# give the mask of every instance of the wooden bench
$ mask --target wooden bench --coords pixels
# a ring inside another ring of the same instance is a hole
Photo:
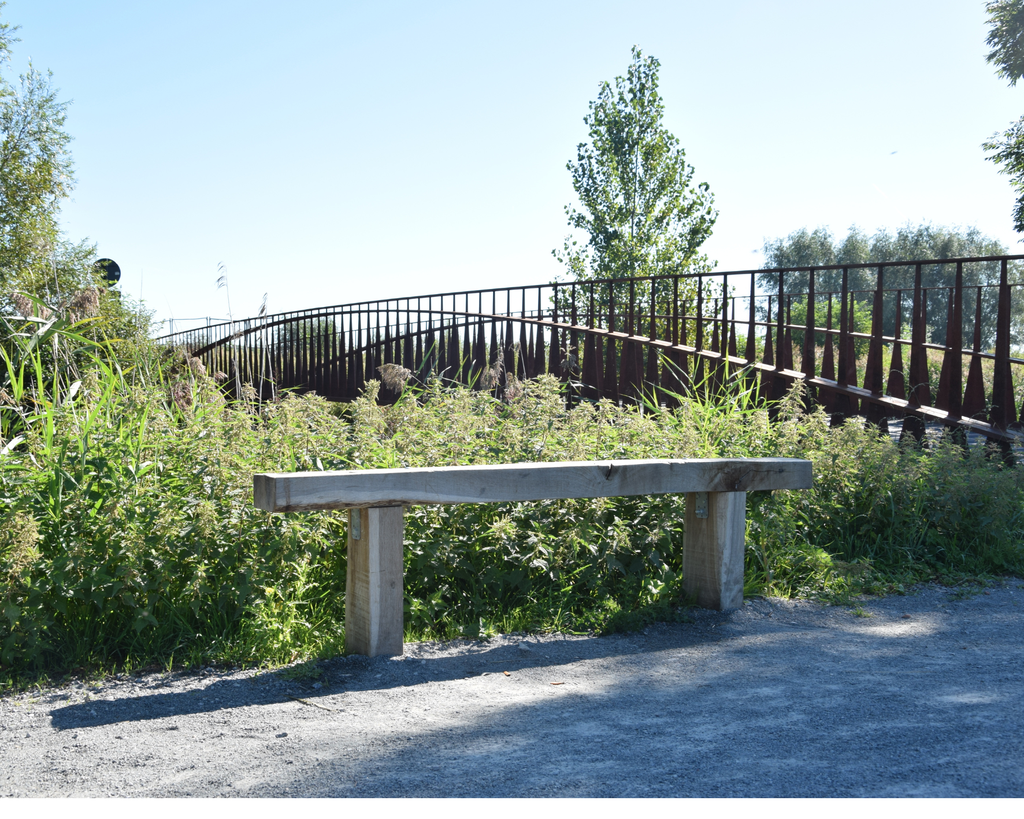
[[[537,463],[254,475],[255,505],[270,512],[290,512],[349,509],[346,597],[346,652],[371,656],[403,654],[403,507],[421,504],[487,503],[683,493],[687,494],[683,562],[684,589],[703,607],[721,610],[742,606],[746,491],[811,488],[811,461],[768,457],[763,459],[645,460]]]

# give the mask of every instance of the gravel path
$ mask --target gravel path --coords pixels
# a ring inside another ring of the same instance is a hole
[[[272,673],[247,671],[154,674],[40,691],[0,699],[0,796],[202,796],[803,797],[866,796],[1023,797],[1024,786],[1024,580],[1005,580],[975,594],[927,585],[906,596],[864,600],[858,608],[758,599],[731,613],[696,612],[692,623],[653,626],[641,634],[606,637],[502,637],[479,643],[412,643],[402,659],[341,658]]]

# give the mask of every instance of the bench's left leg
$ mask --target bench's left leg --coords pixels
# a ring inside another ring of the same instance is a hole
[[[704,608],[720,610],[742,607],[745,540],[745,492],[703,492],[699,510],[697,493],[688,493],[686,499],[685,535],[683,561],[684,590],[697,598],[698,605]]]
[[[346,586],[345,646],[347,653],[375,656],[402,655],[404,650],[403,607],[403,539],[404,531],[403,506],[391,506],[349,510],[348,559]]]

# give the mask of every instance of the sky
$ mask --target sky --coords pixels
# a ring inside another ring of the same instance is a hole
[[[1012,228],[1013,191],[980,145],[1024,114],[1024,86],[1010,89],[987,62],[985,2],[870,0],[840,2],[688,2],[419,2],[229,1],[8,0],[0,19],[20,27],[9,74],[48,68],[67,108],[77,186],[60,222],[68,239],[94,241],[98,255],[119,262],[122,291],[153,310],[164,331],[257,313],[265,295],[269,312],[447,291],[544,283],[565,273],[550,253],[570,234],[564,207],[576,201],[567,165],[588,135],[583,119],[602,82],[626,74],[633,44],[659,60],[665,127],[678,138],[698,182],[708,182],[720,216],[704,249],[723,271],[760,267],[764,242],[803,228],[828,227],[839,239],[853,224],[868,232],[911,224],[975,227],[1016,253],[1024,250]]]

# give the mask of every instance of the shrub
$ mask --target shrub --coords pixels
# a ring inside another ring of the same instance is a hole
[[[905,450],[857,421],[832,430],[821,410],[806,414],[798,391],[787,396],[774,423],[741,379],[722,394],[684,397],[677,409],[617,407],[605,401],[566,408],[556,379],[528,381],[514,400],[499,402],[485,393],[430,382],[421,392],[408,389],[393,406],[379,406],[373,383],[361,399],[343,408],[309,394],[259,406],[251,393],[232,405],[198,363],[179,351],[117,364],[107,349],[66,329],[49,328],[46,344],[18,347],[28,366],[11,368],[7,403],[0,405],[0,509],[0,662],[8,673],[182,662],[278,663],[342,650],[346,517],[332,513],[273,515],[254,508],[251,481],[255,472],[647,457],[788,456],[812,459],[816,483],[811,491],[752,493],[748,502],[747,593],[841,597],[865,590],[887,590],[923,577],[1021,571],[1024,494],[1020,470],[952,446]],[[406,620],[409,637],[444,637],[526,629],[607,630],[677,615],[681,600],[682,497],[663,496],[413,508],[406,515]],[[38,349],[66,344],[89,361],[83,372],[46,373]]]

